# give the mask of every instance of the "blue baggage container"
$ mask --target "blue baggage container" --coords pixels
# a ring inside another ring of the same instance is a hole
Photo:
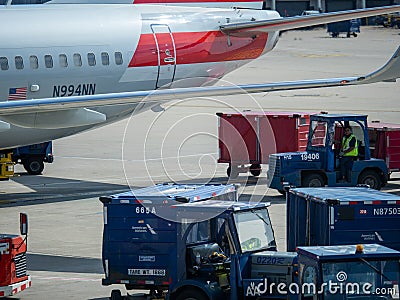
[[[177,276],[181,276],[185,271],[182,261],[183,257],[179,257],[177,253],[182,253],[182,249],[177,249],[177,245],[183,246],[181,233],[183,225],[175,222],[178,216],[175,206],[179,204],[197,202],[203,202],[208,199],[237,201],[237,195],[236,186],[218,184],[196,185],[161,184],[128,192],[100,198],[104,206],[103,255],[103,265],[106,275],[103,281],[103,285],[118,284],[125,284],[127,288],[144,289],[148,287],[161,286],[167,287],[172,282],[177,282]],[[202,230],[208,230],[199,226],[198,234],[202,234]],[[187,219],[194,218],[189,215]]]
[[[327,188],[297,188],[288,190],[286,202],[287,206],[287,251],[295,251],[297,246],[340,245],[361,243],[366,244],[377,243],[400,251],[400,197],[395,195],[363,187]]]

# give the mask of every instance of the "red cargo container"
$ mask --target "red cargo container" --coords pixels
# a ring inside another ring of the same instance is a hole
[[[286,152],[301,151],[305,150],[307,143],[307,137],[309,126],[311,113],[297,112],[259,112],[245,111],[240,113],[216,113],[219,118],[219,126],[218,130],[219,142],[219,156],[218,163],[230,163],[227,171],[227,175],[234,179],[241,172],[246,172],[250,171],[252,175],[257,176],[261,173],[261,164],[268,163],[269,154],[275,153]]]
[[[390,172],[399,171],[400,169],[400,124],[395,124],[375,122],[368,123],[369,129],[369,137],[371,153],[372,157],[381,159],[385,160]]]

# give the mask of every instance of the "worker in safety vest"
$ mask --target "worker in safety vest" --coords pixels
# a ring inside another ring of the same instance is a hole
[[[350,181],[349,173],[352,169],[353,161],[357,159],[358,155],[358,142],[356,138],[353,134],[351,126],[346,126],[344,129],[344,136],[342,140],[340,154],[340,179],[343,181]]]

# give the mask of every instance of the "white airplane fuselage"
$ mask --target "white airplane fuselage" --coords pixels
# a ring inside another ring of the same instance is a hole
[[[194,87],[212,84],[214,80],[219,78],[273,49],[278,39],[278,32],[255,34],[251,37],[228,36],[218,29],[221,24],[258,19],[275,19],[280,17],[276,11],[265,11],[164,6],[138,5],[39,5],[20,7],[0,7],[0,22],[3,26],[2,42],[0,46],[0,100],[9,101],[31,99],[151,90],[172,87]],[[137,105],[121,105],[88,108],[105,116],[105,120],[94,124],[85,123],[84,117],[75,116],[76,126],[57,126],[61,118],[69,115],[47,113],[47,126],[23,125],[11,122],[5,118],[0,119],[11,124],[10,128],[0,132],[0,149],[52,140],[122,119],[133,113],[138,113],[151,108],[155,103],[146,106],[145,102]]]

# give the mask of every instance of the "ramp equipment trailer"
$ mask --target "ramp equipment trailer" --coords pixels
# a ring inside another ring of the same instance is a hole
[[[351,243],[377,243],[400,251],[400,196],[375,190],[365,187],[322,187],[318,188],[299,188],[289,189],[286,198],[286,209],[287,251],[294,251],[299,246],[336,245],[343,245]]]
[[[19,163],[23,165],[28,174],[33,175],[38,175],[42,173],[44,169],[44,163],[51,163],[55,160],[52,151],[52,141],[36,144],[20,147],[13,149],[12,155],[12,159],[15,163]]]
[[[158,186],[148,188],[144,194],[142,190],[100,198],[104,206],[103,263],[105,275],[102,285],[123,284],[129,290],[149,290],[148,294],[122,296],[120,290],[112,290],[111,299],[168,299],[182,300],[295,299],[371,299],[365,290],[357,292],[344,290],[340,293],[331,293],[326,284],[330,281],[337,283],[363,283],[366,278],[376,291],[377,288],[393,291],[398,287],[400,268],[400,252],[377,244],[367,245],[356,250],[356,246],[343,245],[339,246],[299,247],[296,252],[277,252],[275,238],[268,211],[269,203],[247,203],[214,199],[212,194],[221,199],[224,195],[224,188],[212,186],[207,187],[171,185],[165,193],[160,193]],[[339,281],[336,276],[340,271],[347,276],[348,281]],[[318,289],[302,291],[302,286],[312,284]],[[391,299],[387,295],[375,299]],[[210,196],[208,189],[214,189]],[[216,188],[220,189],[220,193],[215,192]]]
[[[236,178],[241,172],[250,172],[254,176],[259,176],[261,172],[261,164],[267,164],[269,155],[273,153],[293,151],[304,151],[306,147],[308,130],[310,122],[310,113],[300,112],[272,112],[264,111],[260,112],[248,111],[243,112],[225,113],[217,113],[218,119],[219,154],[218,163],[228,163],[227,175],[231,178]]]
[[[400,171],[400,124],[382,123],[378,121],[373,121],[368,124],[369,126],[369,139],[371,152],[371,156],[375,158],[383,159],[386,163],[390,173]]]
[[[0,153],[0,180],[8,180],[9,178],[14,176],[14,168],[15,164],[22,164],[27,172],[31,175],[38,175],[42,173],[44,169],[44,163],[52,163],[54,159],[52,151],[52,141],[42,143],[19,147],[18,148],[1,150]]]
[[[0,234],[0,297],[4,297],[11,296],[28,288],[31,286],[31,280],[30,275],[27,275],[26,257],[27,245],[28,220],[26,214],[20,213],[20,231],[22,236],[7,234]]]
[[[301,151],[305,151],[307,147],[307,139],[310,123],[310,116],[314,113],[306,112],[276,112],[264,111],[260,112],[250,111],[243,112],[217,113],[218,119],[219,154],[218,163],[228,163],[227,174],[229,178],[236,178],[241,172],[249,172],[254,176],[260,176],[263,164],[269,164],[269,154]],[[378,121],[368,122],[368,130],[370,153],[372,158],[383,159],[386,163],[390,173],[400,171],[400,124],[382,123]],[[340,138],[342,124],[337,121],[335,131],[335,139]],[[357,134],[361,134],[360,129]],[[366,147],[362,144],[361,148]]]
[[[306,151],[302,152],[292,152],[272,154],[269,157],[269,169],[267,174],[270,181],[270,187],[278,190],[284,193],[284,185],[289,185],[299,187],[344,186],[355,186],[358,184],[366,184],[373,188],[378,190],[386,184],[388,179],[389,173],[385,160],[372,158],[369,146],[369,141],[367,121],[367,115],[347,114],[318,114],[310,116],[310,126]],[[353,163],[352,168],[348,175],[349,182],[340,182],[339,145],[334,141],[341,141],[343,134],[343,128],[349,125],[353,128],[353,133],[356,137],[358,141],[358,157]]]
[[[361,23],[359,19],[352,19],[350,20],[343,21],[337,22],[335,22],[327,24],[327,30],[330,35],[334,38],[338,38],[340,33],[345,33],[348,39],[352,35],[357,38],[357,33],[360,33],[360,23]]]

